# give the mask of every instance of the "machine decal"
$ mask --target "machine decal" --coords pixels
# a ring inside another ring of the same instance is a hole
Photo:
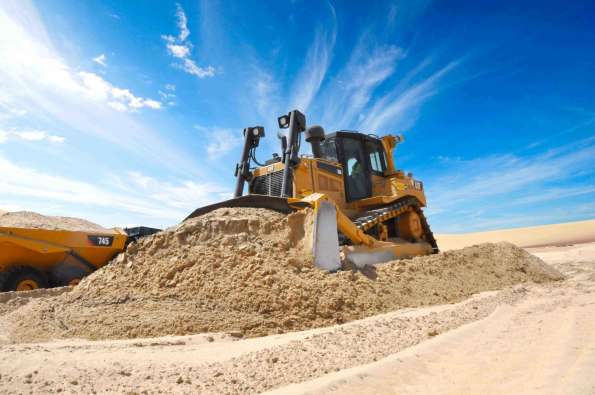
[[[91,243],[96,246],[101,247],[109,247],[112,245],[114,238],[113,236],[103,236],[89,235],[88,238]]]
[[[400,191],[406,191],[408,188],[409,187],[405,184],[398,182],[396,184],[396,189]]]
[[[323,162],[319,162],[317,163],[318,169],[324,170],[331,173],[338,175],[342,175],[342,171],[340,167],[337,167]]]

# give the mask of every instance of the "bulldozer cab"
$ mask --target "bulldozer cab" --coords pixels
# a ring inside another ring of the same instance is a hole
[[[372,175],[382,176],[386,173],[387,165],[386,154],[382,143],[379,139],[372,136],[354,132],[340,131],[329,135],[321,145],[322,157],[328,160],[337,162],[341,164],[344,170],[344,180],[346,201],[349,202],[372,197]]]

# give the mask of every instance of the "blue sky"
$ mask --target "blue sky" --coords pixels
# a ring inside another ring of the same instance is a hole
[[[231,196],[234,168],[241,146],[241,131],[244,126],[265,125],[267,134],[258,155],[262,159],[279,150],[274,125],[277,116],[297,107],[306,114],[309,124],[322,124],[326,130],[351,129],[378,134],[403,133],[406,140],[396,151],[396,164],[425,182],[431,226],[438,232],[461,232],[543,224],[595,218],[595,28],[592,23],[595,7],[592,2],[568,2],[292,1],[122,1],[4,0],[0,5],[0,208],[84,217],[110,227],[140,224],[162,227],[175,224],[196,207]]]

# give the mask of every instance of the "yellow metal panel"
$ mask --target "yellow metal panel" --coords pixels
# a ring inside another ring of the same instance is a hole
[[[0,271],[14,265],[30,265],[47,271],[52,265],[61,262],[71,250],[93,265],[98,268],[104,265],[125,247],[127,236],[123,231],[117,229],[103,232],[77,232],[54,230],[0,227]],[[90,241],[89,236],[104,236],[113,237],[112,246],[96,246]]]

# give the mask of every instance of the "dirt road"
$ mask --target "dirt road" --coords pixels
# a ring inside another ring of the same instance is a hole
[[[397,311],[337,326],[301,332],[243,340],[234,333],[101,342],[67,340],[47,343],[0,345],[0,393],[255,393],[267,391],[282,393],[527,393],[582,394],[595,393],[595,292],[595,243],[570,247],[541,249],[532,251],[569,276],[568,280],[545,285],[522,285],[500,291],[479,294],[461,303]]]

